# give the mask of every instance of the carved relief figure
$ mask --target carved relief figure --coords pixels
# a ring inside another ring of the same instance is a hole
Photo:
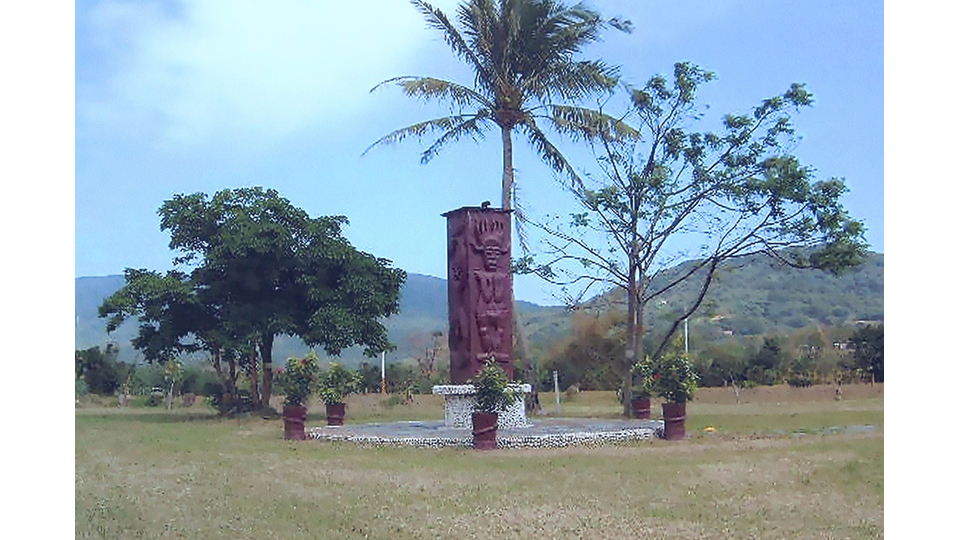
[[[504,311],[490,311],[477,314],[477,323],[480,340],[481,352],[477,353],[476,358],[480,363],[484,362],[492,355],[499,363],[506,363],[510,361],[510,353],[504,349],[506,335],[511,323],[510,314]]]
[[[470,245],[479,258],[479,267],[474,267],[472,273],[476,290],[476,316],[477,328],[480,341],[480,350],[475,352],[475,358],[482,363],[492,355],[499,363],[509,363],[511,359],[512,340],[510,304],[509,247],[507,232],[509,224],[495,216],[477,216],[473,229],[474,237]]]

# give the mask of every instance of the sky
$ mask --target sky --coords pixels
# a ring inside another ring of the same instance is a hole
[[[75,277],[120,274],[126,268],[172,269],[168,235],[160,231],[157,209],[173,195],[251,186],[272,188],[311,215],[346,215],[350,222],[344,234],[357,248],[388,259],[406,271],[446,278],[444,211],[500,199],[500,140],[495,132],[478,143],[466,139],[450,146],[426,166],[420,163],[420,152],[433,140],[412,140],[363,152],[382,135],[415,122],[444,114],[444,107],[407,98],[394,86],[371,91],[381,81],[401,75],[429,75],[469,84],[473,77],[409,3],[402,0],[308,1],[157,1],[79,0],[75,7]],[[689,61],[718,74],[699,94],[708,116],[747,111],[764,99],[783,92],[794,82],[804,82],[816,103],[793,117],[799,138],[795,154],[822,178],[843,177],[849,190],[842,201],[852,217],[864,221],[871,250],[884,252],[884,26],[882,1],[785,1],[751,0],[659,2],[628,0],[594,0],[588,4],[605,15],[632,19],[635,29],[630,35],[611,30],[581,55],[620,65],[623,81],[639,85],[655,74],[670,75],[674,62]],[[515,155],[519,195],[529,214],[535,217],[568,208],[571,202],[548,167],[518,137]],[[542,304],[558,304],[558,290],[532,277],[518,277],[515,285],[517,298]],[[456,0],[437,0],[434,5],[452,14]]]

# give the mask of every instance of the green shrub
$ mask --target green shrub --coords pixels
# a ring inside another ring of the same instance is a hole
[[[148,395],[143,395],[135,397],[128,402],[129,407],[143,408],[144,407],[157,407],[162,405],[164,401],[163,397],[157,394],[152,394]]]
[[[314,391],[318,383],[319,373],[318,356],[312,351],[302,359],[292,358],[288,359],[285,368],[279,374],[279,384],[285,393],[285,405],[293,407],[303,406]]]
[[[191,366],[184,369],[183,379],[180,385],[180,389],[182,393],[190,393],[208,396],[212,394],[204,393],[207,389],[213,389],[221,383],[216,373],[208,369],[202,369],[195,366]]]
[[[671,403],[684,403],[691,400],[697,388],[698,377],[691,361],[685,356],[681,354],[668,354],[654,362],[650,374],[651,388],[656,395]]]
[[[633,398],[648,398],[654,393],[653,379],[652,379],[654,364],[650,358],[647,357],[642,360],[637,362],[633,367],[631,371],[634,378],[635,383],[633,387]]]
[[[362,382],[360,374],[349,370],[338,363],[332,362],[327,370],[321,373],[317,380],[317,386],[321,400],[326,404],[334,404],[343,403],[346,396],[360,391],[362,386]]]
[[[478,375],[469,381],[476,388],[476,411],[492,413],[501,411],[514,404],[518,398],[517,393],[509,387],[509,381],[505,372],[494,359],[489,359]]]
[[[252,395],[248,389],[238,388],[235,402],[233,408],[225,412],[234,413],[243,413],[252,411],[254,409]],[[221,408],[223,399],[222,386],[220,392],[210,394],[206,400],[207,404],[217,411],[224,412]]]

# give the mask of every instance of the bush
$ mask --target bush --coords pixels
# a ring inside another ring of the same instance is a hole
[[[75,396],[78,397],[86,395],[89,391],[87,385],[83,380],[79,378],[75,380]]]
[[[121,374],[118,370],[118,363],[115,359],[116,355],[114,347],[108,346],[106,352],[101,352],[100,347],[94,347],[81,351],[75,350],[75,365],[76,377],[83,379],[89,392],[101,395],[112,395],[119,386]]]
[[[360,375],[347,369],[338,363],[332,362],[327,370],[320,374],[317,381],[317,386],[321,400],[326,404],[334,404],[343,403],[346,396],[360,391],[362,383]]]
[[[210,370],[192,366],[184,369],[183,379],[180,386],[181,393],[190,393],[208,396],[213,395],[209,393],[205,393],[205,389],[213,389],[221,383],[216,373]]]
[[[697,388],[697,375],[692,363],[686,356],[679,354],[671,354],[663,357],[654,362],[650,373],[651,387],[654,393],[669,403],[684,403],[691,400]]]
[[[128,406],[141,408],[144,407],[156,407],[161,406],[164,402],[164,396],[154,393],[153,394],[147,395],[137,396],[128,402]]]
[[[813,382],[805,375],[792,375],[787,378],[787,384],[792,387],[797,388],[802,388],[812,386]]]
[[[514,404],[518,398],[517,394],[509,386],[509,380],[504,370],[497,365],[496,361],[492,359],[487,361],[485,365],[477,376],[469,381],[476,388],[476,411],[491,413],[501,411]]]
[[[288,359],[285,369],[280,374],[280,384],[286,395],[285,405],[293,407],[303,406],[314,391],[318,382],[319,367],[317,355],[311,351],[303,359],[292,358]]]
[[[653,384],[654,380],[652,379],[654,364],[650,358],[647,357],[642,360],[637,362],[632,368],[631,372],[636,382],[633,388],[633,398],[648,398],[653,394],[654,390]]]
[[[218,380],[211,381],[205,381],[197,394],[211,398],[215,397],[219,399],[224,390],[222,382]]]
[[[252,395],[248,389],[238,389],[235,403],[233,408],[226,412],[239,414],[254,411]],[[221,411],[223,393],[221,392],[209,396],[207,403],[217,411]]]

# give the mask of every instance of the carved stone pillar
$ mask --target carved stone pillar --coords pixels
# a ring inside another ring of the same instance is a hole
[[[451,383],[464,384],[480,370],[489,357],[493,356],[512,380],[513,374],[512,276],[510,272],[511,234],[510,210],[490,208],[465,207],[442,214],[447,218],[449,338]]]

